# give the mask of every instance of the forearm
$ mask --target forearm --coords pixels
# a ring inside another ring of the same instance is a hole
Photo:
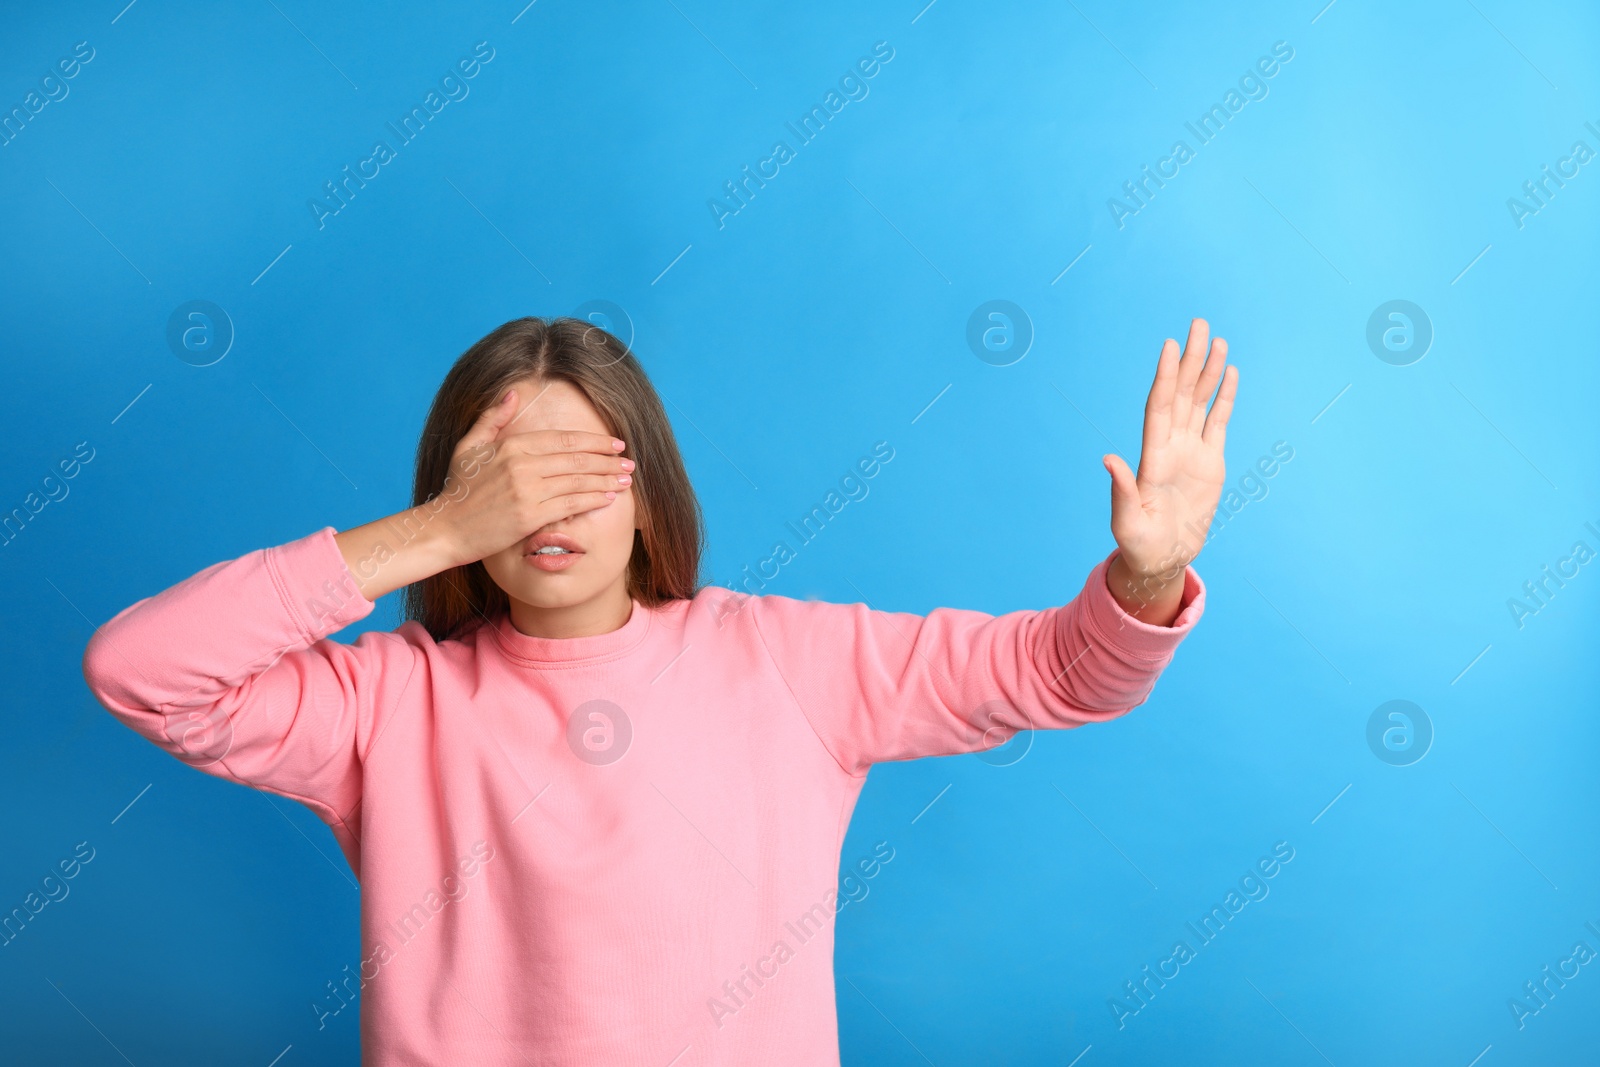
[[[1126,613],[1142,622],[1157,626],[1169,626],[1179,613],[1185,582],[1184,570],[1180,567],[1170,579],[1165,576],[1171,571],[1139,575],[1133,572],[1119,551],[1106,570],[1106,581],[1108,589]]]
[[[366,524],[336,533],[335,540],[362,595],[372,602],[390,592],[462,564],[456,540],[445,515],[432,504],[423,504]]]

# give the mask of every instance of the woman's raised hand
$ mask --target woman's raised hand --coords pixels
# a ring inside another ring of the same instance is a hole
[[[1209,327],[1204,319],[1193,319],[1181,360],[1177,342],[1169,338],[1163,346],[1146,408],[1139,469],[1136,476],[1123,459],[1111,453],[1102,459],[1112,479],[1111,530],[1121,551],[1108,574],[1108,585],[1130,611],[1160,626],[1176,613],[1182,570],[1202,549],[1221,494],[1225,474],[1224,443],[1237,389],[1238,369],[1226,365],[1227,343],[1220,337],[1209,342]]]
[[[475,562],[515,544],[541,528],[574,515],[606,506],[630,483],[634,462],[618,454],[626,445],[607,434],[576,430],[539,430],[501,436],[501,431],[517,415],[516,392],[510,389],[499,402],[484,413],[457,445],[442,495],[450,500],[440,515],[450,532],[456,566]]]

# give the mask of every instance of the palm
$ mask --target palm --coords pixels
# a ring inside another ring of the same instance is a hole
[[[1203,319],[1194,319],[1181,360],[1175,340],[1165,342],[1147,404],[1139,469],[1136,477],[1120,457],[1106,456],[1106,465],[1113,479],[1111,529],[1129,567],[1139,573],[1151,573],[1189,562],[1200,551],[1221,494],[1225,474],[1224,449],[1226,430],[1237,388],[1238,369],[1225,366],[1228,345],[1219,337],[1208,347],[1209,327]]]

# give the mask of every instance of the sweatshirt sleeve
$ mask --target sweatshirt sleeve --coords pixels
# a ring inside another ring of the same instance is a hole
[[[1180,611],[1170,626],[1156,626],[1127,615],[1106,586],[1106,571],[1117,549],[1094,567],[1080,593],[1064,606],[992,616],[980,611],[940,607],[925,616],[771,595],[751,597],[754,622],[776,666],[819,739],[847,774],[863,776],[873,763],[979,751],[996,747],[1021,730],[1069,728],[1116,718],[1145,701],[1179,644],[1203,614],[1205,587],[1192,567],[1186,568]]]
[[[85,679],[96,698],[124,724],[184,762],[212,775],[302,801],[329,825],[347,851],[358,840],[363,756],[368,743],[379,686],[404,685],[415,666],[416,647],[395,633],[368,632],[350,646],[326,638],[375,608],[354,583],[329,525],[303,538],[209,566],[166,590],[128,606],[95,631],[82,657]]]

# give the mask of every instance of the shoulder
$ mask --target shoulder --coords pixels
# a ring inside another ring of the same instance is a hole
[[[737,626],[751,627],[773,619],[809,614],[846,607],[810,598],[802,599],[772,593],[755,594],[716,585],[708,585],[697,592],[692,601],[679,601],[687,615],[708,621],[721,631]]]
[[[419,691],[420,680],[473,676],[479,671],[479,661],[485,646],[492,650],[494,643],[487,626],[481,623],[453,637],[437,641],[419,620],[406,620],[391,630],[375,629],[364,631],[350,641],[348,646],[361,670],[372,678],[374,692],[390,704]]]
[[[410,618],[391,630],[372,629],[357,636],[351,646],[370,684],[365,687],[367,710],[359,747],[364,759],[372,743],[396,722],[410,724],[400,732],[431,730],[437,724],[441,701],[447,706],[480,691],[485,683],[504,667],[504,654],[493,634],[493,623],[482,621],[445,639],[436,640],[422,622]]]
[[[392,630],[370,629],[362,632],[350,639],[349,645],[365,652],[368,656],[388,659],[413,657],[420,653],[434,652],[448,645],[461,645],[459,641],[436,642],[419,621],[406,620]]]
[[[686,612],[702,632],[709,631],[724,640],[746,641],[771,653],[785,647],[803,646],[810,647],[850,642],[881,613],[876,613],[862,602],[838,602],[809,597],[795,597],[772,593],[753,594],[720,586],[709,586],[699,591]]]

